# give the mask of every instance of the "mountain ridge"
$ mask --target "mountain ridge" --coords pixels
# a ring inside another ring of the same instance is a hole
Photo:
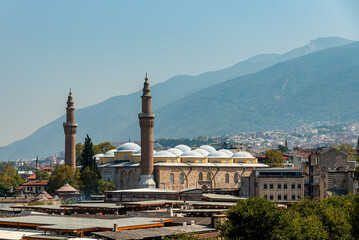
[[[325,46],[321,46],[316,40],[311,42],[311,46],[306,45],[283,54],[261,54],[233,65],[227,68],[216,71],[208,72],[195,76],[183,75],[175,76],[164,82],[151,86],[151,94],[154,96],[152,106],[155,111],[171,103],[175,102],[201,90],[206,88],[236,77],[254,73],[261,70],[290,58],[296,57],[309,51],[315,51],[320,50],[326,46],[344,45],[353,41],[333,37],[335,38],[326,38]],[[76,110],[75,118],[79,125],[77,137],[77,142],[82,142],[85,134],[89,134],[95,143],[107,140],[114,141],[126,140],[130,137],[139,135],[137,113],[140,112],[140,99],[141,91],[130,94],[112,97],[102,102],[82,109]],[[12,158],[30,157],[36,154],[45,155],[49,155],[62,150],[64,144],[62,124],[64,115],[40,128],[28,137],[24,139],[16,141],[8,146],[0,147],[0,152],[1,160]],[[138,133],[135,135],[129,133],[126,129],[131,129],[133,125],[137,125],[136,130]],[[323,39],[318,39],[318,41],[323,41]]]

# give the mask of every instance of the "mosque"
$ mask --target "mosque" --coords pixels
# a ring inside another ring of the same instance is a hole
[[[240,188],[241,184],[249,185],[249,176],[253,169],[267,168],[267,165],[258,163],[257,159],[253,157],[250,153],[243,151],[232,152],[226,149],[217,150],[207,144],[194,149],[181,144],[167,150],[155,152],[153,149],[153,128],[155,115],[151,111],[151,98],[149,85],[147,76],[146,76],[143,90],[142,101],[142,111],[139,116],[141,131],[141,142],[142,148],[135,143],[130,142],[120,145],[118,149],[111,150],[103,154],[97,154],[95,157],[101,170],[103,180],[115,183],[115,188],[119,190],[142,188],[155,188],[173,190],[177,191],[187,189],[196,188],[200,188],[204,190],[235,190]]]

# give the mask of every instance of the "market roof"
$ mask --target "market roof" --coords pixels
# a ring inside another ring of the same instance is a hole
[[[55,216],[48,216],[28,215],[30,216],[10,217],[4,218],[0,218],[0,225],[3,224],[17,226],[21,226],[23,225],[37,227],[38,230],[52,231],[56,231],[60,232],[67,231],[79,232],[84,231],[96,231],[97,229],[106,230],[112,230],[115,224],[117,224],[117,229],[120,230],[135,228],[142,228],[159,226],[163,226],[163,222],[172,222],[173,220],[169,219],[149,218],[137,217],[129,218],[107,219],[103,219],[102,218],[100,222],[99,219],[87,218],[85,222],[83,218]]]
[[[100,237],[105,237],[109,239],[116,240],[142,239],[147,238],[160,238],[171,235],[175,235],[185,233],[200,233],[217,232],[216,228],[210,228],[205,226],[197,225],[189,225],[185,226],[176,226],[156,228],[138,229],[134,230],[130,230],[115,232],[98,232],[93,235]]]

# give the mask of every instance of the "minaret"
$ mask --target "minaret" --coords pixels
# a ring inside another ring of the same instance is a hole
[[[35,169],[38,170],[40,169],[39,164],[39,159],[37,155],[36,161],[36,165]]]
[[[286,137],[285,142],[285,146],[288,150],[288,141]]]
[[[146,72],[146,76],[143,89],[142,102],[142,112],[138,114],[141,131],[141,175],[139,183],[139,188],[155,188],[156,184],[154,180],[153,171],[153,130],[155,114],[151,112],[151,100],[150,89]]]
[[[73,168],[76,168],[76,136],[77,124],[74,120],[74,111],[75,113],[74,103],[71,91],[71,88],[70,90],[67,103],[66,114],[66,122],[63,123],[64,130],[65,134],[65,165],[67,165]]]

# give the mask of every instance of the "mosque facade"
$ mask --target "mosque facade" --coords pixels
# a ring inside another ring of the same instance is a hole
[[[226,149],[217,150],[207,144],[193,149],[185,145],[179,145],[164,151],[155,152],[153,149],[153,137],[154,115],[151,111],[151,98],[149,85],[147,76],[146,76],[143,90],[142,101],[142,111],[139,115],[141,131],[141,142],[142,148],[135,143],[130,142],[123,144],[117,149],[111,150],[103,154],[99,154],[95,156],[102,173],[102,178],[106,181],[113,182],[117,190],[131,189],[147,187],[154,188],[175,190],[192,189],[190,188],[235,190],[240,188],[243,177],[248,178],[252,170],[260,168],[267,168],[267,165],[258,163],[257,159],[253,157],[250,153],[243,151],[233,152]]]

